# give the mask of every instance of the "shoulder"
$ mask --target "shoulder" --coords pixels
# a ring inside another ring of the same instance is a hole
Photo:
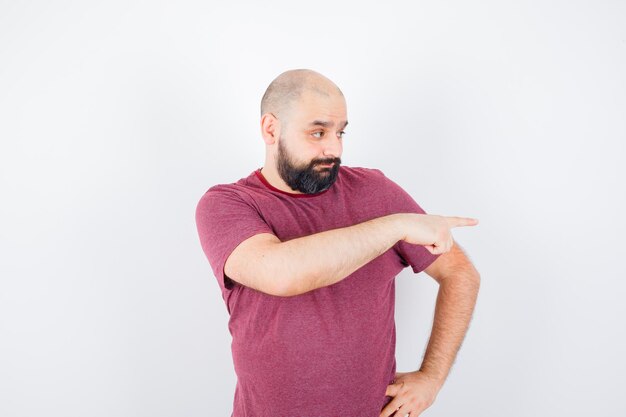
[[[361,181],[366,180],[370,181],[383,180],[385,177],[384,173],[379,169],[375,168],[364,167],[354,166],[341,166],[341,171],[342,175],[346,180],[351,181]]]
[[[341,165],[341,170],[344,170],[345,173],[352,175],[358,175],[362,176],[367,175],[384,175],[380,169],[367,167],[355,166],[351,166]]]
[[[247,213],[256,210],[254,202],[245,186],[239,183],[231,183],[229,184],[216,184],[207,189],[201,196],[196,205],[196,216],[203,215],[231,215]]]
[[[222,200],[237,199],[239,194],[236,188],[231,184],[217,184],[212,186],[205,191],[200,198],[198,202],[198,206],[206,205],[215,202]]]
[[[386,176],[382,169],[367,167],[342,167],[343,170],[345,168],[344,177],[347,183],[356,183],[361,186],[365,187],[372,192],[381,193],[396,192],[399,185]]]
[[[421,209],[413,198],[400,184],[389,177],[380,169],[376,168],[356,167],[348,167],[349,176],[358,180],[359,184],[363,187],[370,196],[374,196],[387,207],[394,210],[407,211],[417,211],[421,212]]]
[[[251,181],[251,177],[255,174],[253,173],[248,176],[241,178],[235,182],[229,183],[222,183],[216,184],[207,189],[201,197],[198,203],[198,206],[226,200],[227,201],[234,201],[247,202],[250,198],[250,194],[253,192],[254,188]]]

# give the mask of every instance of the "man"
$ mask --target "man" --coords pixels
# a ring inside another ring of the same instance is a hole
[[[398,185],[377,169],[341,166],[342,140],[348,123],[344,95],[332,81],[315,71],[300,69],[283,72],[268,86],[261,103],[261,132],[266,148],[266,164],[235,183],[213,185],[201,198],[196,209],[196,221],[202,247],[217,278],[228,311],[234,364],[237,377],[232,417],[336,417],[417,416],[433,403],[445,380],[469,324],[479,287],[479,274],[452,238],[451,227],[477,225],[477,219],[429,215]],[[396,372],[395,349],[395,276],[408,265],[416,273],[424,271],[440,284],[431,337],[420,369],[412,372]]]

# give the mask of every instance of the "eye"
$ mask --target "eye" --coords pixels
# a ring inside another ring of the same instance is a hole
[[[339,137],[343,138],[343,136],[347,133],[344,131],[340,131],[342,132],[338,132],[342,135]]]
[[[323,135],[324,132],[322,131],[317,131],[319,132],[315,132],[311,134],[314,135],[318,134]]]

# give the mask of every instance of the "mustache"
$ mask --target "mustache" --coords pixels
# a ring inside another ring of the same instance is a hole
[[[318,165],[335,164],[340,164],[342,160],[338,159],[331,159],[333,160],[318,161],[314,162],[314,165]]]

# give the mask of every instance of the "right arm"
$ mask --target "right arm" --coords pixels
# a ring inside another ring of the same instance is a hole
[[[452,224],[445,221],[446,217],[408,213],[398,213],[375,218],[355,225],[325,231],[282,242],[275,235],[268,233],[257,234],[247,239],[235,248],[227,259],[224,268],[225,275],[242,284],[272,295],[285,296],[293,296],[336,283],[388,250],[401,239],[411,243],[426,245],[433,253],[451,239],[449,228]]]
[[[258,234],[246,240],[236,247],[226,261],[224,271],[228,277],[243,284],[273,295],[291,296],[336,283],[391,248],[401,237],[396,214],[376,218],[351,226],[324,231],[282,242],[274,235],[267,233]]]

